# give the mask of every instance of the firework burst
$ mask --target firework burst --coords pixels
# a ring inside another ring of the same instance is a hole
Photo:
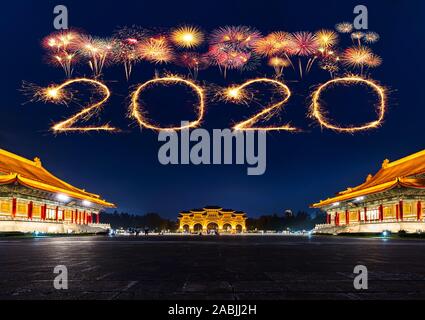
[[[293,44],[291,34],[286,32],[278,31],[279,32],[274,32],[260,39],[254,44],[253,48],[254,52],[259,55],[267,57],[271,57],[276,55],[285,54],[291,55],[293,52]]]
[[[210,46],[208,54],[207,54],[213,64],[217,65],[223,72],[225,78],[227,74],[227,70],[232,69],[237,69],[242,70],[246,66],[249,61],[251,57],[251,53],[246,51],[234,49],[233,46],[221,44]]]
[[[177,57],[177,63],[182,66],[188,68],[191,75],[194,79],[196,79],[199,71],[208,68],[210,62],[207,56],[206,55],[195,52],[184,52]]]
[[[114,52],[114,61],[123,65],[127,82],[131,75],[133,67],[136,63],[140,61],[140,57],[137,51],[137,46],[140,42],[148,37],[149,32],[145,29],[134,25],[130,27],[123,27],[118,29],[114,32],[114,36],[116,44],[116,49]]]
[[[155,38],[151,38],[144,40],[138,44],[137,50],[141,58],[147,61],[152,62],[158,64],[163,63],[167,63],[173,60],[174,55],[173,51],[166,38],[162,36]]]
[[[191,26],[184,26],[174,29],[171,33],[171,41],[177,46],[183,48],[193,48],[199,46],[204,40],[204,36],[202,32],[198,28]]]
[[[104,67],[112,61],[113,57],[113,53],[115,50],[116,42],[110,39],[94,38],[90,36],[81,36],[79,40],[79,51],[81,55],[87,57],[89,66],[92,71],[95,78],[101,76]]]
[[[275,73],[276,77],[281,77],[283,74],[283,69],[288,67],[291,66],[291,62],[288,60],[287,59],[276,56],[275,57],[271,57],[268,61],[268,65],[274,68]]]
[[[213,31],[210,37],[210,44],[213,45],[224,44],[232,46],[235,49],[240,50],[252,48],[255,43],[261,38],[261,34],[256,30],[246,26],[226,26]]]
[[[340,33],[351,33],[353,30],[353,24],[348,22],[341,22],[343,23],[338,23],[335,27],[336,30]]]
[[[362,73],[363,72],[363,68],[368,65],[368,61],[373,58],[373,54],[370,48],[363,46],[354,46],[356,47],[351,47],[345,50],[342,57],[342,60],[345,65],[349,67],[356,68],[360,68]]]
[[[375,43],[379,41],[380,37],[378,33],[374,32],[369,32],[365,34],[363,38],[366,43]]]
[[[63,69],[67,78],[71,78],[73,71],[73,67],[76,61],[77,61],[78,51],[77,43],[80,36],[79,34],[73,31],[60,31],[52,34],[46,37],[42,42],[43,47],[48,51],[48,61],[53,64],[61,66]]]
[[[334,32],[335,31],[322,29],[322,30],[317,31],[315,35],[320,48],[325,49],[325,50],[333,47],[337,44],[338,40],[338,35]]]
[[[309,57],[308,61],[306,65],[305,71],[308,72],[316,59],[314,55],[318,52],[319,48],[319,43],[317,37],[313,33],[307,32],[295,32],[292,36],[294,55],[298,55],[298,66],[299,72],[301,79],[303,76],[303,68],[302,64],[301,57]]]

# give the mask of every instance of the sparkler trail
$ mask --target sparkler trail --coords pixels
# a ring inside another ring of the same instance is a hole
[[[67,103],[65,102],[71,98],[67,96],[65,89],[67,86],[78,83],[83,83],[91,85],[95,87],[104,94],[104,97],[99,101],[83,109],[79,112],[66,120],[54,125],[51,129],[56,133],[63,132],[69,132],[106,131],[117,131],[117,129],[107,124],[101,126],[81,127],[72,127],[79,120],[87,120],[97,113],[102,110],[102,106],[110,97],[111,93],[108,87],[100,81],[87,78],[77,78],[66,81],[58,86],[53,85],[47,88],[41,89],[41,91],[36,93],[42,100],[57,103]]]
[[[374,81],[357,76],[346,77],[333,79],[321,85],[317,89],[312,95],[312,102],[310,110],[311,116],[317,120],[321,126],[335,131],[351,133],[379,127],[382,123],[386,112],[386,94],[385,89]],[[379,98],[379,103],[377,106],[378,119],[360,126],[354,127],[342,127],[332,123],[325,115],[325,112],[320,104],[320,98],[323,92],[329,88],[339,84],[345,85],[358,84],[362,84],[371,88],[375,91]]]
[[[271,118],[279,112],[282,105],[286,103],[291,98],[291,92],[288,86],[281,82],[276,80],[265,78],[256,78],[258,79],[253,79],[246,82],[241,85],[227,88],[223,93],[224,99],[231,101],[239,102],[245,100],[248,96],[245,88],[256,83],[268,83],[279,88],[279,92],[283,92],[285,94],[285,98],[269,107],[267,107],[252,117],[233,126],[233,130],[242,130],[246,131],[250,130],[277,131],[298,131],[300,130],[288,124],[280,126],[276,126],[257,128],[251,126],[262,120],[267,120]]]
[[[138,86],[131,96],[130,116],[136,119],[141,127],[143,127],[154,130],[158,131],[165,130],[180,130],[188,128],[195,128],[199,126],[204,116],[205,110],[205,101],[203,89],[195,83],[181,77],[175,76],[168,76],[166,77],[153,79],[146,82]],[[199,99],[199,105],[197,109],[198,113],[198,117],[195,121],[190,122],[186,125],[178,127],[160,127],[156,125],[151,123],[143,114],[141,107],[138,101],[141,93],[145,90],[151,86],[155,84],[177,84],[175,83],[185,85],[191,88],[197,95]]]

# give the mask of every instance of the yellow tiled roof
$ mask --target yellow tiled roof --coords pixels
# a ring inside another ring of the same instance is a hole
[[[43,167],[40,160],[36,158],[32,161],[2,149],[0,149],[0,173],[4,174],[0,176],[0,184],[5,184],[15,182],[17,182],[28,187],[56,193],[62,193],[74,198],[85,200],[107,207],[116,207],[113,203],[106,202],[105,200],[101,199],[99,195],[87,192],[85,190],[77,188],[67,183],[56,177],[44,168]]]
[[[425,181],[422,179],[413,179],[409,177],[425,173],[425,150],[419,152],[390,163],[388,160],[384,160],[382,167],[374,176],[368,176],[367,180],[362,184],[356,187],[347,189],[336,194],[336,196],[312,205],[313,208],[318,208],[341,201],[348,200],[358,197],[364,196],[383,191],[388,190],[398,185],[415,188],[425,188]]]

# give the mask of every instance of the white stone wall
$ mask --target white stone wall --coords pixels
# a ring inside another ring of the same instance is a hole
[[[46,233],[90,233],[103,232],[111,227],[107,224],[103,224],[95,225],[97,224],[81,225],[68,223],[58,222],[39,221],[19,220],[0,220],[0,232],[18,232],[31,233],[35,232]]]
[[[389,231],[393,233],[396,233],[403,230],[409,233],[425,232],[425,222],[407,221],[401,222],[383,222],[361,223],[356,223],[348,225],[339,226],[327,225],[322,225],[316,226],[312,233],[321,234],[328,234],[351,233],[381,233],[384,231]]]

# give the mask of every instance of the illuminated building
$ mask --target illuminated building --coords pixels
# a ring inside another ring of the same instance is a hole
[[[425,232],[425,150],[393,162],[384,159],[381,169],[374,175],[368,175],[365,182],[356,187],[337,193],[336,196],[312,205],[313,208],[319,208],[326,212],[327,219],[326,224],[316,226],[314,232],[319,233],[372,233],[388,231],[393,232],[404,231],[410,233]]]
[[[246,222],[247,217],[244,212],[231,210],[213,206],[209,206],[201,209],[195,209],[188,211],[180,212],[178,219],[179,221],[179,231],[182,232],[208,233],[214,230],[220,233],[241,233],[246,231]]]
[[[114,204],[104,201],[100,196],[75,187],[57,178],[43,167],[39,158],[36,158],[32,161],[1,149],[0,150],[0,232],[37,232],[46,233],[97,232],[104,231],[109,225],[100,224],[100,211],[107,207],[114,207]]]

